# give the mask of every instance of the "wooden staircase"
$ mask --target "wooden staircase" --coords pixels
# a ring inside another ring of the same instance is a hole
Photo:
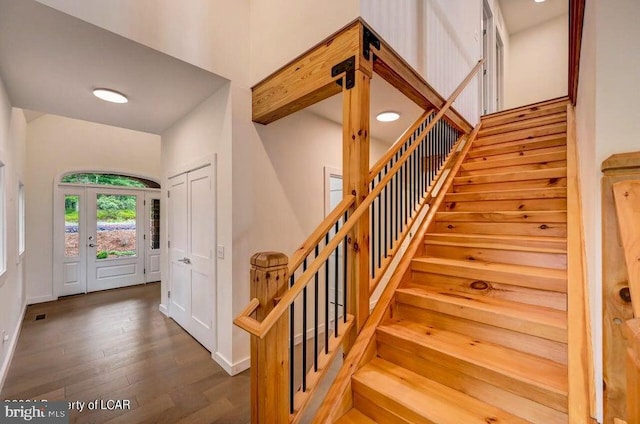
[[[375,331],[375,353],[351,377],[353,408],[339,419],[338,423],[445,423],[449,424],[530,423],[551,424],[568,422],[567,291],[567,100],[561,99],[483,117],[481,128],[428,232],[424,236],[424,246],[412,260],[410,270],[397,290],[385,318]]]

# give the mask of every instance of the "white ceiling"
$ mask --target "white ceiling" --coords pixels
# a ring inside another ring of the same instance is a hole
[[[508,30],[509,34],[514,34],[552,19],[568,13],[568,0],[547,0],[541,3],[537,3],[533,0],[499,0],[500,8]]]
[[[170,126],[222,86],[226,80],[211,73],[56,10],[32,0],[0,0],[0,71],[13,106],[126,128],[158,134]],[[108,87],[128,95],[129,103],[121,105],[104,102],[92,96],[92,88]]]
[[[388,144],[395,142],[410,125],[414,123],[423,110],[379,76],[374,74],[371,84],[371,113],[370,136]],[[306,109],[308,111],[342,125],[342,95],[335,95]],[[374,117],[383,111],[394,111],[400,113],[400,119],[394,122],[384,123],[377,121]]]

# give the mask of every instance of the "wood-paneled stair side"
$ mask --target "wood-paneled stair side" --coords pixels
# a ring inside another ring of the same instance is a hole
[[[356,370],[351,379],[351,409],[335,423],[419,423],[450,424],[466,423],[533,423],[546,424],[584,422],[570,418],[568,326],[568,225],[567,190],[568,164],[573,166],[567,158],[567,98],[562,98],[481,118],[481,129],[441,202],[437,205],[420,247],[413,250],[408,267],[399,277],[401,281],[385,311],[373,315],[383,317],[371,337],[369,352],[359,364],[348,364]]]

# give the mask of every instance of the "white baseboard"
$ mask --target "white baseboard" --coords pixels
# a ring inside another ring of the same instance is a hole
[[[42,296],[27,298],[27,305],[32,305],[34,304],[47,302],[54,301],[58,300],[58,297],[50,295],[46,295],[48,296]]]
[[[212,357],[230,376],[236,375],[250,368],[250,357],[247,357],[233,364],[229,361],[221,354],[219,352],[215,352]]]
[[[168,309],[165,305],[161,304],[159,306],[159,311],[165,315],[165,316],[169,317],[169,314]]]
[[[0,368],[0,392],[1,392],[13,357],[21,329],[24,319],[26,311],[26,305],[25,303],[19,316],[19,320],[15,328],[11,337],[10,343],[8,347],[8,351]]]

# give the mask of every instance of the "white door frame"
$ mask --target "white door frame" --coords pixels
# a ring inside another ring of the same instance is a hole
[[[152,211],[153,201],[156,200],[161,203],[159,204],[160,212],[160,217],[164,214],[160,191],[146,191],[144,200],[145,230],[144,242],[146,251],[145,254],[145,283],[161,281],[161,243],[158,244],[157,248],[153,248],[153,242],[151,234],[152,219],[151,215]],[[161,233],[161,218],[158,219],[159,230]],[[160,235],[160,240],[163,238]]]
[[[149,188],[104,186],[64,183],[59,182],[63,176],[75,173],[93,172],[98,173],[126,175],[136,176],[118,171],[90,171],[82,170],[78,171],[70,170],[55,177],[53,188],[53,220],[54,224],[53,235],[53,301],[65,294],[62,288],[64,283],[64,268],[63,264],[65,259],[64,252],[64,198],[65,194],[75,195],[79,193],[86,203],[87,201],[87,189],[100,187],[125,191],[140,191],[159,194],[161,189]],[[87,294],[86,275],[86,265],[87,261],[86,252],[88,243],[85,235],[84,239],[80,239],[80,250],[84,252],[83,264],[84,286],[83,292]],[[86,228],[87,223],[85,214],[81,213],[79,224]],[[139,177],[152,181],[155,179],[143,176]],[[144,254],[146,258],[146,249]]]

